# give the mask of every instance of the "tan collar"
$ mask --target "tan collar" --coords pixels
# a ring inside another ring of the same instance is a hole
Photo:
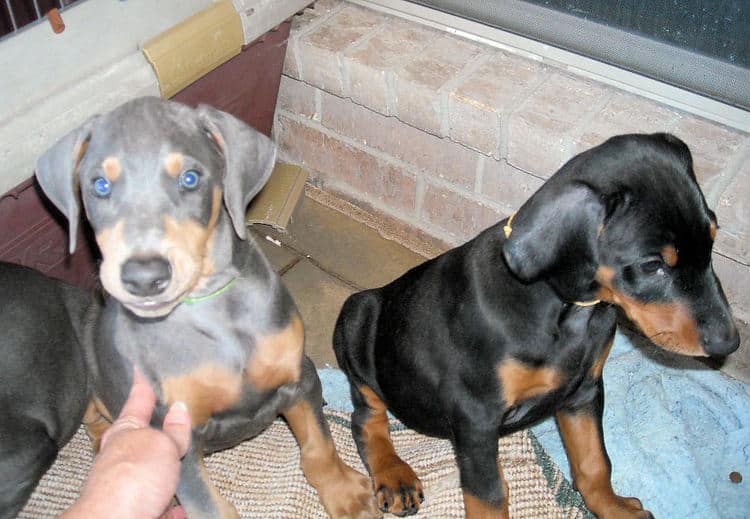
[[[512,222],[516,214],[515,212],[510,215],[506,223],[503,227],[506,239],[510,238],[512,231]],[[572,304],[583,307],[594,306],[602,301],[597,299],[598,300],[584,301],[576,301]]]

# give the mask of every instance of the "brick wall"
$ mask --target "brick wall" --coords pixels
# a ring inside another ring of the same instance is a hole
[[[697,175],[710,204],[717,211],[721,227],[716,245],[715,264],[738,316],[750,317],[750,136],[573,74],[539,59],[529,59],[341,1],[318,0],[316,7],[295,18],[280,93],[274,132],[284,159],[303,164],[311,170],[311,182],[366,209],[400,221],[448,244],[459,244],[519,207],[555,170],[576,153],[619,133],[669,131],[684,139],[692,148]]]

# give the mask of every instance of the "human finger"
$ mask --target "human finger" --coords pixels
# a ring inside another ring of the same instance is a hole
[[[100,444],[100,450],[103,449],[113,435],[121,431],[139,429],[149,426],[149,422],[153,411],[156,400],[156,396],[152,388],[138,368],[135,368],[133,375],[133,384],[129,395],[118,417],[102,436]]]
[[[169,509],[158,519],[186,519],[186,515],[183,506],[177,506]]]
[[[191,422],[191,418],[185,403],[181,401],[177,401],[171,405],[164,419],[162,427],[162,431],[170,437],[174,441],[178,448],[181,457],[185,455],[190,444],[192,427]]]
[[[122,409],[118,418],[129,417],[140,423],[144,426],[148,425],[151,418],[156,401],[156,396],[152,386],[136,366],[133,373],[133,382],[129,396]]]

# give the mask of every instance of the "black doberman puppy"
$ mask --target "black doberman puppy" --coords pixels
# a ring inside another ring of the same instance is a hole
[[[498,437],[525,427],[545,417],[555,414],[571,463],[574,481],[590,509],[601,518],[651,518],[637,499],[616,496],[610,482],[611,469],[602,438],[603,387],[602,370],[615,335],[617,306],[621,308],[649,339],[668,350],[689,355],[727,355],[739,346],[739,337],[723,290],[712,268],[711,254],[717,223],[696,182],[688,146],[669,134],[618,136],[571,159],[534,194],[513,217],[488,229],[471,241],[417,267],[387,286],[355,294],[346,301],[335,329],[334,346],[339,364],[349,377],[354,405],[353,433],[362,458],[371,474],[380,509],[400,515],[415,514],[422,499],[422,486],[412,469],[397,455],[389,438],[386,410],[390,410],[408,426],[426,434],[451,439],[455,449],[467,517],[508,517],[508,489],[497,461]]]
[[[93,294],[48,277],[32,269],[0,262],[0,329],[3,335],[0,345],[1,366],[0,371],[0,519],[14,518],[25,504],[39,480],[55,460],[58,452],[78,430],[89,400],[90,386],[85,367],[83,348],[86,322],[97,317],[99,305]]]
[[[153,424],[161,425],[167,406],[176,401],[186,402],[194,424],[193,444],[183,460],[177,496],[191,519],[237,517],[236,509],[222,497],[210,481],[202,461],[204,453],[226,448],[259,434],[280,414],[286,418],[301,447],[301,464],[306,477],[317,490],[327,512],[334,517],[372,517],[376,512],[367,477],[346,466],[339,458],[323,416],[321,386],[314,365],[303,353],[304,327],[291,296],[244,227],[245,207],[271,174],[277,150],[270,140],[232,116],[204,105],[196,109],[156,98],[141,98],[127,103],[107,114],[94,117],[63,138],[39,159],[36,175],[48,197],[68,216],[72,251],[79,217],[78,188],[103,258],[99,274],[108,297],[86,358],[95,381],[94,407],[103,417],[98,423],[88,419],[93,436],[100,435],[112,416],[119,414],[132,384],[133,368],[140,368],[159,396]]]

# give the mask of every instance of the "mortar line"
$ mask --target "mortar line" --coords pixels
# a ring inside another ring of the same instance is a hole
[[[369,204],[375,210],[397,221],[417,229],[421,232],[452,247],[459,245],[466,240],[457,240],[456,236],[452,235],[446,230],[418,217],[403,216],[403,213],[398,213],[394,212],[392,207],[387,206],[376,200]],[[347,185],[334,181],[328,181],[328,186],[333,186],[333,190],[343,194],[349,197],[355,198],[359,195]],[[388,239],[400,243],[398,234],[385,236]],[[432,256],[415,251],[415,252],[428,258]],[[365,212],[370,212],[362,207],[354,205]],[[407,249],[409,247],[402,243]],[[319,187],[318,189],[325,190]]]
[[[385,30],[390,19],[386,18],[371,28],[365,33],[355,40],[351,42],[342,49],[334,52],[342,80],[342,88],[347,98],[351,99],[351,77],[348,62],[352,52],[363,46],[378,34]]]
[[[455,74],[453,78],[445,82],[437,91],[440,99],[441,117],[441,128],[440,130],[442,135],[448,137],[450,133],[450,95],[457,88],[463,84],[482,66],[491,60],[494,55],[486,51],[483,51],[473,58],[460,70]]]
[[[485,156],[481,153],[477,163],[475,174],[475,180],[474,193],[478,194],[482,194],[482,188],[484,179],[485,165]]]
[[[334,7],[327,13],[322,15],[316,19],[311,21],[304,27],[293,32],[288,39],[292,46],[296,68],[300,78],[293,78],[304,82],[304,76],[300,48],[300,42],[305,37],[316,30],[343,9],[343,3]],[[303,9],[303,11],[308,9],[315,10],[314,6]]]
[[[398,116],[398,103],[397,84],[398,72],[419,56],[437,40],[440,34],[436,33],[424,41],[422,45],[415,48],[413,52],[404,56],[385,70],[386,74],[386,96],[388,116],[392,116],[401,121]]]

